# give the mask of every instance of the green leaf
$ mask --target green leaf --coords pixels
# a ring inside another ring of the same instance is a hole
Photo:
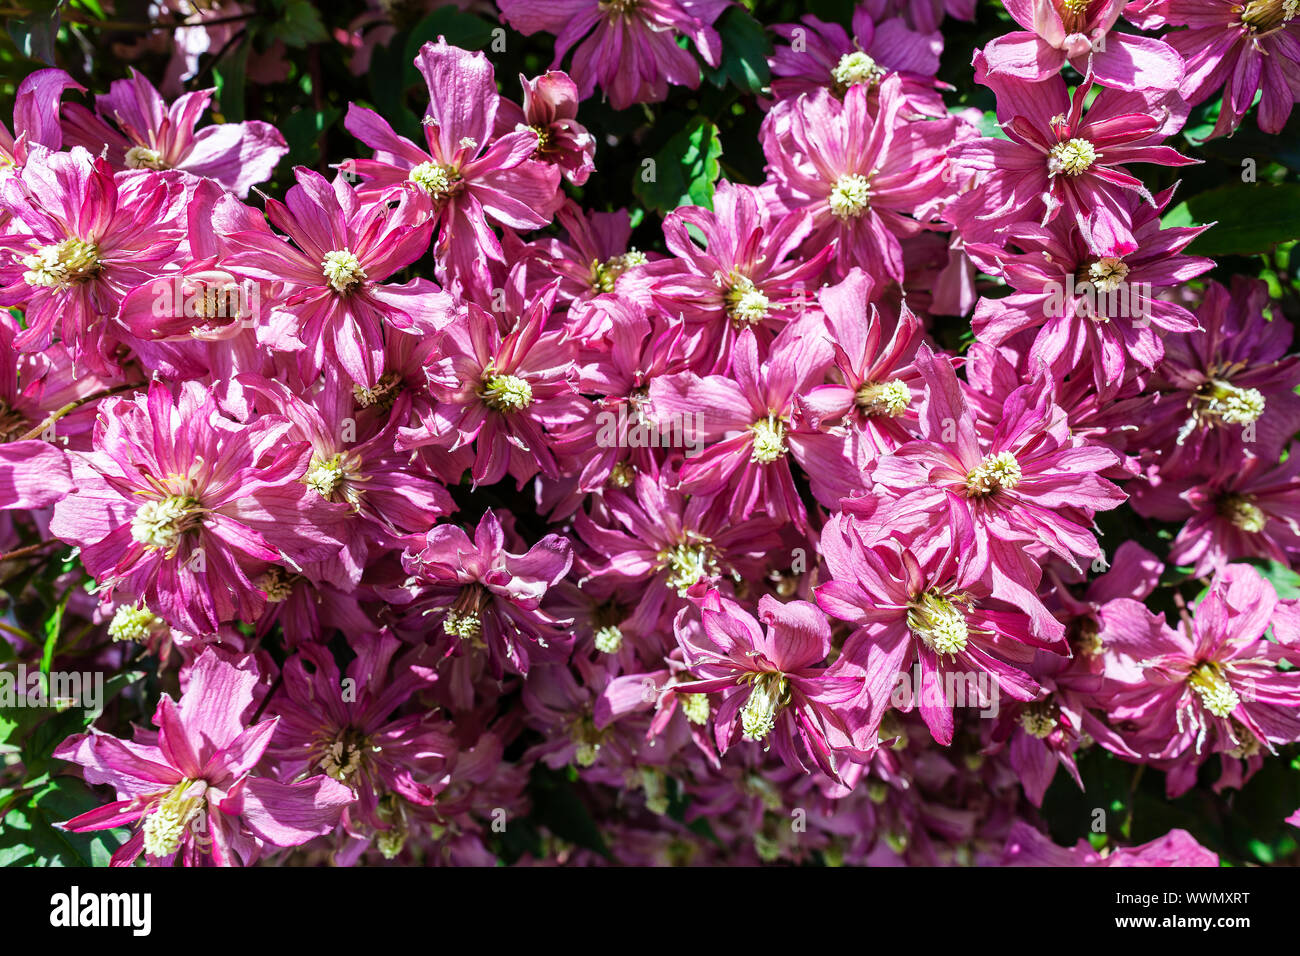
[[[609,853],[597,825],[586,806],[577,794],[574,784],[555,772],[540,766],[533,774],[530,787],[533,804],[532,819],[559,837],[571,843],[594,851],[608,857]]]
[[[63,616],[74,588],[70,586],[65,592],[54,609],[44,623],[44,630],[45,638],[40,668],[42,674],[49,674],[61,630]]]
[[[278,19],[261,28],[260,32],[262,36],[283,41],[287,47],[301,48],[313,43],[328,41],[329,35],[322,21],[319,10],[308,0],[283,0],[282,11]]]
[[[60,778],[13,802],[0,822],[0,866],[106,866],[114,850],[131,835],[122,828],[81,834],[59,830],[56,825],[104,804],[105,800],[74,778]]]
[[[247,63],[249,51],[249,42],[241,42],[233,53],[229,53],[215,66],[213,71],[217,89],[216,98],[222,122],[242,122],[245,118],[245,96]]]
[[[28,0],[23,5],[28,13],[20,18],[11,17],[7,19],[7,29],[15,45],[23,55],[51,66],[55,64],[54,47],[60,25],[60,0]]]
[[[772,44],[763,26],[743,8],[733,6],[727,10],[716,26],[722,40],[723,50],[721,63],[717,69],[705,68],[705,75],[715,86],[722,87],[729,82],[749,93],[758,93],[770,82],[770,74],[767,59],[772,54]]]
[[[318,146],[321,135],[335,124],[342,115],[341,108],[330,107],[323,110],[301,109],[289,115],[280,125],[289,147],[285,165],[289,168],[301,165],[315,168],[320,160]]]
[[[723,154],[717,127],[705,118],[697,116],[671,138],[647,163],[643,163],[634,183],[634,192],[646,207],[665,213],[683,204],[693,204],[711,208],[714,186],[720,174],[719,157]]]
[[[1191,197],[1186,202],[1186,214],[1192,222],[1218,224],[1199,237],[1189,246],[1188,251],[1200,255],[1217,256],[1235,254],[1244,255],[1267,252],[1277,243],[1300,238],[1300,184],[1280,184],[1235,182]],[[1177,222],[1184,215],[1176,207],[1165,220]]]

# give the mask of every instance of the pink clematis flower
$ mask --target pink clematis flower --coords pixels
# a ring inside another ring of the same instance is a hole
[[[283,297],[271,310],[285,315],[303,346],[297,367],[303,380],[314,380],[329,359],[337,361],[356,385],[373,390],[384,374],[384,328],[411,329],[417,320],[437,326],[447,321],[447,303],[428,279],[414,279],[402,285],[383,283],[388,278],[423,255],[429,241],[430,225],[412,202],[400,202],[394,209],[382,202],[366,204],[341,175],[331,184],[319,174],[301,167],[295,170],[297,185],[289,190],[284,203],[267,198],[267,219],[291,238],[292,245],[266,227],[233,233],[224,239],[230,251],[222,263],[244,276],[283,283]]]
[[[991,40],[983,49],[990,74],[1001,74],[1037,83],[1056,73],[1068,62],[1081,74],[1091,74],[1100,85],[1131,91],[1141,89],[1174,90],[1183,82],[1183,60],[1176,51],[1164,41],[1112,29],[1129,0],[1010,0],[1005,4],[1010,15],[1028,32],[1016,31]]]
[[[428,87],[430,102],[424,119],[425,149],[394,132],[391,126],[374,111],[352,104],[344,123],[348,131],[377,152],[371,160],[352,160],[339,168],[364,178],[358,189],[363,196],[387,199],[404,192],[433,217],[436,256],[446,285],[451,288],[476,287],[485,292],[493,288],[483,258],[505,263],[500,243],[487,221],[519,230],[545,227],[561,199],[559,167],[532,161],[540,140],[531,128],[494,137],[500,101],[492,65],[482,52],[470,53],[440,41],[423,45],[415,62]]]
[[[1153,30],[1163,26],[1187,27],[1168,32],[1162,38],[1185,59],[1187,73],[1180,92],[1193,105],[1201,103],[1223,88],[1223,101],[1212,137],[1229,134],[1239,126],[1245,114],[1259,96],[1258,124],[1267,133],[1280,133],[1300,95],[1300,10],[1288,0],[1132,0],[1125,14],[1143,29]]]
[[[1063,377],[1074,369],[1089,373],[1098,390],[1120,381],[1134,362],[1144,369],[1155,369],[1164,355],[1161,333],[1192,333],[1199,329],[1194,316],[1183,306],[1157,294],[1157,290],[1175,288],[1214,267],[1209,258],[1184,255],[1182,250],[1208,227],[1161,228],[1160,215],[1172,200],[1173,188],[1158,194],[1150,206],[1135,197],[1125,197],[1121,207],[1128,212],[1135,249],[1114,244],[1093,252],[1074,221],[1059,217],[1044,226],[1025,223],[1009,228],[1004,238],[1006,245],[971,243],[965,250],[983,271],[1003,277],[1017,292],[999,299],[981,298],[971,322],[978,340],[995,347],[1030,329],[1038,329],[1028,356],[1030,364],[1049,368],[1055,376]]]
[[[903,304],[896,322],[887,320],[872,301],[875,284],[867,274],[855,268],[837,285],[824,287],[817,293],[835,359],[830,382],[814,387],[797,398],[798,408],[816,428],[843,424],[849,444],[849,455],[863,469],[869,468],[879,456],[912,439],[919,425],[918,403],[925,386],[914,360],[924,336],[920,320]]]
[[[1094,559],[1100,552],[1091,526],[1093,513],[1116,508],[1126,495],[1099,474],[1117,463],[1118,457],[1111,449],[1073,437],[1064,411],[1052,403],[1045,379],[1019,387],[1005,399],[1000,420],[981,436],[950,363],[923,347],[916,360],[928,386],[921,414],[921,437],[880,458],[872,474],[877,497],[886,491],[899,499],[881,510],[882,520],[918,522],[932,535],[957,535],[957,529],[969,529],[969,537],[956,543],[972,549],[970,560],[976,576],[990,574],[994,595],[1021,605],[1034,617],[1036,633],[1059,633],[1059,625],[1044,613],[1034,593],[1041,571],[1025,554],[1025,546],[1036,545],[1073,563],[1076,555]],[[936,523],[934,515],[948,516]]]
[[[285,442],[289,422],[271,414],[243,424],[223,416],[209,387],[191,379],[174,392],[160,381],[135,398],[117,397],[104,401],[91,453],[72,452],[72,473],[79,492],[57,503],[50,533],[81,548],[80,556],[88,571],[107,588],[145,606],[175,627],[194,635],[213,634],[224,621],[257,619],[266,600],[254,582],[273,564],[325,559],[338,551],[339,543],[333,529],[340,517],[337,506],[324,501],[301,482],[311,455],[307,442]]]
[[[62,106],[64,138],[68,144],[83,146],[95,155],[103,155],[115,169],[176,169],[203,178],[213,179],[242,200],[253,186],[268,179],[289,148],[282,134],[272,125],[260,121],[214,124],[196,132],[196,125],[212,99],[215,89],[186,93],[169,106],[143,75],[131,68],[129,79],[113,81],[109,93],[96,97],[94,113],[79,104],[69,103]]]
[[[1196,314],[1202,331],[1165,337],[1165,356],[1150,384],[1155,400],[1133,437],[1167,476],[1200,468],[1202,462],[1240,462],[1249,455],[1275,462],[1295,431],[1295,422],[1300,419],[1300,356],[1288,355],[1293,334],[1291,324],[1264,316],[1269,294],[1265,282],[1235,275],[1230,289],[1211,281]]]
[[[626,594],[625,603],[637,602],[628,622],[635,633],[654,633],[670,624],[694,588],[726,587],[730,583],[761,576],[767,569],[766,553],[780,544],[780,523],[767,517],[737,523],[728,516],[728,501],[708,496],[689,496],[672,488],[672,474],[646,470],[637,474],[628,490],[607,490],[600,509],[591,515],[581,511],[574,522],[577,535],[597,553],[591,560],[593,575],[611,578]]]
[[[579,421],[583,404],[571,381],[572,344],[562,332],[543,332],[557,296],[558,279],[525,306],[520,301],[518,326],[502,337],[497,318],[472,302],[443,332],[441,356],[428,369],[431,390],[436,401],[423,421],[424,433],[409,440],[417,444],[442,443],[449,437],[452,452],[473,443],[477,452],[472,468],[473,480],[481,484],[494,484],[509,472],[521,485],[539,471],[554,477],[559,471],[547,437],[548,432]]]
[[[415,578],[416,598],[411,610],[420,614],[411,623],[435,614],[442,636],[450,639],[447,653],[459,653],[462,644],[485,652],[492,674],[500,678],[508,663],[514,673],[527,674],[532,656],[540,652],[542,656],[565,639],[568,621],[556,619],[540,607],[547,590],[567,575],[573,560],[572,546],[565,537],[549,534],[524,553],[507,552],[505,533],[496,514],[488,509],[479,522],[472,541],[458,525],[441,524],[429,530],[422,549],[409,548],[403,556],[403,567]]]
[[[787,213],[772,209],[757,188],[723,182],[717,187],[712,211],[698,206],[681,206],[665,217],[664,228],[666,246],[677,258],[672,271],[659,265],[651,289],[656,304],[668,315],[682,318],[688,326],[690,354],[718,372],[726,368],[741,331],[751,328],[765,353],[777,331],[807,309],[809,293],[836,252],[834,241],[805,258],[794,254],[812,231],[811,214],[801,210]],[[703,237],[700,244],[692,234]]]
[[[831,631],[825,616],[815,605],[800,600],[782,604],[766,594],[758,603],[759,621],[736,604],[711,591],[701,605],[702,628],[697,631],[682,626],[688,609],[679,614],[675,629],[688,669],[697,680],[673,681],[665,691],[677,695],[722,693],[714,709],[714,734],[719,753],[724,754],[742,738],[774,747],[778,756],[788,765],[808,772],[810,763],[834,780],[840,780],[835,751],[846,751],[852,760],[867,756],[855,745],[841,708],[857,697],[864,679],[861,674],[841,666],[822,666],[831,649]]]
[[[446,767],[457,746],[441,723],[427,711],[394,716],[414,695],[437,679],[432,669],[420,663],[421,649],[399,657],[402,643],[390,635],[354,634],[349,642],[356,655],[343,673],[323,644],[304,644],[284,665],[282,691],[271,702],[280,724],[268,754],[286,780],[321,772],[354,790],[357,802],[345,810],[343,827],[351,833],[375,837],[385,855],[394,854],[406,836],[402,803],[428,808],[447,782]],[[351,680],[356,693],[346,697],[339,692],[345,680]]]
[[[729,498],[733,517],[742,521],[758,510],[777,520],[793,521],[800,530],[808,528],[808,512],[794,485],[791,458],[808,474],[814,496],[828,508],[863,486],[863,478],[846,454],[843,440],[821,431],[797,414],[797,397],[823,378],[832,353],[819,323],[811,318],[787,327],[774,341],[768,361],[760,364],[756,334],[747,329],[741,332],[732,358],[732,377],[717,375],[702,377],[689,371],[654,380],[650,387],[651,418],[662,428],[672,427],[674,422],[688,423],[694,441],[712,443],[697,455],[688,455],[680,470],[680,488],[688,493]]]
[[[1169,561],[1178,565],[1191,565],[1196,576],[1205,576],[1235,560],[1261,558],[1291,565],[1300,553],[1300,448],[1292,445],[1284,462],[1274,465],[1271,459],[1250,457],[1240,464],[1219,463],[1220,467],[1212,473],[1186,478],[1164,478],[1152,474],[1153,484],[1135,482],[1133,505],[1138,514],[1172,522],[1185,522],[1170,548]]]
[[[990,73],[983,55],[975,54],[976,78],[997,93],[997,114],[1007,139],[982,138],[957,144],[949,151],[956,165],[985,173],[977,186],[949,206],[949,213],[972,241],[994,240],[998,231],[1021,222],[1038,220],[1045,224],[1060,214],[1076,221],[1090,249],[1098,255],[1128,253],[1136,247],[1122,196],[1130,191],[1153,203],[1143,183],[1121,167],[1133,162],[1177,166],[1197,163],[1159,142],[1181,127],[1187,109],[1176,93],[1165,91],[1134,93],[1103,90],[1084,114],[1084,105],[1094,81],[1089,76],[1070,93],[1063,78],[1056,75],[1038,84]]]
[[[568,75],[560,71],[552,71],[530,80],[521,75],[520,82],[523,89],[522,108],[504,98],[500,99],[496,121],[495,136],[500,137],[515,132],[529,131],[536,135],[537,142],[532,158],[536,161],[557,166],[569,182],[576,186],[582,186],[595,170],[594,158],[596,139],[577,119],[579,97],[576,85]]]
[[[1032,634],[1030,618],[1021,610],[994,598],[971,554],[959,544],[936,548],[895,536],[878,540],[870,526],[850,514],[832,516],[822,533],[821,546],[832,579],[816,588],[816,602],[826,613],[856,625],[841,654],[867,675],[855,716],[873,737],[891,705],[906,710],[917,708],[936,742],[946,745],[952,742],[954,727],[953,706],[959,695],[971,706],[988,707],[1000,692],[1020,701],[1033,700],[1041,688],[1026,672],[1037,649],[1061,643],[1040,639]],[[919,662],[919,679],[900,695],[900,675],[905,675]]]
[[[526,35],[547,31],[557,37],[552,69],[556,69],[576,43],[571,71],[583,100],[591,96],[599,84],[617,111],[638,103],[664,101],[670,84],[697,88],[700,78],[699,65],[688,49],[678,44],[678,37],[684,37],[709,66],[717,67],[721,61],[722,41],[711,25],[729,5],[729,0],[552,0],[544,4],[528,0],[499,0],[502,20]]]
[[[0,304],[23,307],[26,327],[13,340],[21,351],[44,351],[57,333],[78,363],[104,375],[114,369],[115,323],[126,293],[151,279],[176,252],[184,238],[179,217],[182,189],[174,177],[148,172],[114,176],[108,164],[79,147],[59,154],[34,145],[22,171],[0,183],[0,208],[24,223],[24,228],[0,237]]]
[[[1208,593],[1176,630],[1136,601],[1120,598],[1102,609],[1111,659],[1107,664],[1109,719],[1134,750],[1153,760],[1178,761],[1181,773],[1171,776],[1170,789],[1186,789],[1194,779],[1196,766],[1215,752],[1243,758],[1300,738],[1300,675],[1294,667],[1300,658],[1294,643],[1276,643],[1263,638],[1278,602],[1273,588],[1249,565],[1229,565],[1218,572]],[[1286,671],[1279,668],[1284,660],[1291,666]]]
[[[112,784],[118,801],[75,817],[62,825],[72,832],[88,832],[139,823],[139,829],[112,855],[112,866],[131,866],[143,852],[150,866],[235,866],[253,864],[268,847],[296,847],[335,828],[343,809],[356,799],[347,787],[321,773],[289,784],[254,772],[276,731],[278,718],[249,725],[259,678],[254,657],[231,657],[207,647],[183,676],[186,680],[179,704],[164,693],[153,717],[157,732],[138,730],[130,743],[95,730],[66,739],[53,754],[83,767],[84,778],[91,784]]]
[[[411,452],[395,449],[398,425],[407,419],[411,399],[399,393],[381,418],[373,412],[366,414],[347,384],[339,382],[336,370],[328,369],[316,394],[296,395],[282,384],[251,376],[241,376],[239,383],[256,395],[256,404],[268,413],[283,416],[294,424],[286,439],[309,442],[313,453],[302,480],[319,498],[347,506],[348,517],[340,529],[345,545],[336,563],[341,574],[332,582],[343,587],[356,586],[371,555],[398,545],[403,535],[422,533],[455,508],[449,493]],[[336,559],[331,559],[328,570],[334,570]]]
[[[918,105],[932,103],[936,97],[934,76],[938,72],[943,40],[938,32],[921,33],[909,28],[901,18],[874,20],[865,5],[859,5],[853,12],[851,37],[840,24],[825,22],[811,14],[801,17],[800,24],[779,24],[771,29],[792,45],[777,47],[769,60],[773,74],[772,91],[780,104],[794,104],[799,95],[827,87],[840,96],[854,85],[876,86],[888,76],[897,73],[902,78],[904,94],[918,100]],[[798,50],[793,43],[797,36],[800,42]]]
[[[870,110],[867,89],[859,84],[848,89],[842,103],[828,91],[820,90],[787,115],[770,114],[764,122],[763,145],[778,200],[789,210],[810,209],[812,228],[802,247],[807,252],[822,249],[835,240],[840,252],[831,267],[842,277],[854,264],[874,276],[887,275],[900,283],[905,275],[899,238],[918,234],[921,225],[909,217],[944,191],[945,150],[953,140],[955,121],[946,115],[919,120],[903,114],[911,109],[898,76],[890,76],[879,85],[879,107]]]

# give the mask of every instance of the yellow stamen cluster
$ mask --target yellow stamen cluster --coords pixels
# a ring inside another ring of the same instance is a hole
[[[855,405],[867,417],[898,417],[905,413],[911,401],[911,392],[907,385],[898,379],[880,383],[872,382],[863,384],[855,393]]]
[[[173,553],[182,535],[198,526],[201,520],[201,502],[189,496],[173,495],[160,500],[149,500],[140,505],[131,521],[131,531],[133,539],[151,548],[161,548]]]
[[[367,276],[356,255],[349,250],[344,249],[327,252],[321,263],[323,274],[331,288],[340,293],[345,293],[366,280]]]
[[[24,281],[30,286],[65,290],[94,277],[99,271],[101,266],[98,247],[93,243],[77,238],[68,238],[57,243],[40,247],[36,252],[23,257]]]
[[[832,215],[843,221],[859,218],[870,204],[870,182],[865,176],[858,174],[844,174],[838,178],[830,193],[828,201]]]
[[[1085,139],[1073,138],[1053,146],[1049,153],[1048,162],[1049,172],[1055,175],[1062,174],[1072,176],[1078,176],[1087,171],[1096,161],[1097,153],[1092,143]]]
[[[485,377],[483,390],[479,395],[487,405],[494,410],[504,412],[521,411],[532,404],[533,396],[531,385],[525,380],[515,375],[501,374],[493,374]]]
[[[1229,716],[1240,703],[1240,699],[1220,670],[1215,664],[1207,662],[1196,668],[1188,679],[1188,683],[1196,693],[1200,695],[1204,707],[1213,715],[1221,718]]]
[[[967,497],[980,497],[990,495],[1000,490],[1012,490],[1022,481],[1022,471],[1013,453],[1004,451],[985,456],[980,465],[969,472],[965,484]]]
[[[916,597],[908,607],[907,624],[912,633],[929,648],[939,654],[954,655],[966,649],[969,637],[969,630],[965,614],[949,597],[933,591],[927,591]]]
[[[887,71],[865,52],[859,50],[843,55],[832,71],[832,76],[837,87],[846,89],[853,85],[863,83],[874,84],[884,77]]]
[[[788,450],[785,441],[785,421],[770,413],[768,418],[757,422],[750,427],[754,435],[751,457],[751,461],[763,464],[771,463],[786,454]]]
[[[773,730],[778,710],[788,702],[788,691],[785,675],[778,672],[764,672],[751,675],[753,687],[746,703],[741,710],[742,733],[746,739],[761,741]]]

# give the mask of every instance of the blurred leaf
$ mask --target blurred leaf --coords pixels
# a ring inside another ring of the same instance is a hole
[[[43,866],[107,866],[113,851],[130,836],[129,831],[122,828],[81,834],[58,830],[55,825],[102,805],[105,801],[75,778],[58,778],[31,794],[19,796],[0,820],[0,866],[34,865]]]
[[[322,21],[319,10],[308,0],[275,0],[279,17],[263,27],[258,31],[262,37],[281,40],[287,46],[293,48],[301,48],[313,43],[328,41],[329,35]]]
[[[22,18],[10,17],[7,21],[7,29],[17,48],[26,56],[51,66],[55,65],[54,45],[60,26],[59,9],[62,5],[61,0],[28,0],[24,5],[28,13]]]
[[[714,185],[720,174],[719,157],[723,154],[717,127],[703,117],[695,117],[681,130],[669,139],[662,149],[652,157],[653,166],[643,165],[634,184],[634,191],[645,205],[662,213],[667,212],[683,204],[692,204],[712,208]]]
[[[554,771],[540,765],[534,772],[530,787],[533,803],[532,820],[566,841],[609,857],[609,852],[595,822],[586,806],[578,796],[573,784]]]
[[[300,165],[318,169],[322,158],[319,154],[318,145],[322,134],[333,126],[343,114],[342,108],[329,107],[323,110],[303,109],[290,114],[279,126],[290,148],[285,163],[290,168]]]
[[[1166,224],[1182,222],[1185,218],[1199,225],[1217,221],[1216,226],[1200,236],[1189,247],[1188,252],[1211,256],[1268,252],[1275,244],[1300,237],[1300,184],[1279,184],[1235,182],[1188,198],[1185,213],[1176,207],[1165,219]]]
[[[217,89],[216,97],[222,121],[227,122],[242,122],[245,118],[245,98],[247,63],[249,52],[249,42],[238,42],[237,49],[226,54],[213,70]]]

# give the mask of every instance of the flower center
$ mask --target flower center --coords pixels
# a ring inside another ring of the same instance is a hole
[[[756,325],[768,317],[770,308],[770,299],[747,277],[736,275],[725,297],[727,314],[738,327]]]
[[[360,769],[365,751],[371,746],[369,740],[358,730],[349,726],[328,743],[318,761],[318,765],[323,772],[339,782],[345,783]]]
[[[390,409],[395,401],[402,386],[402,379],[400,375],[394,372],[389,372],[382,375],[372,389],[355,383],[353,389],[354,397],[359,406],[364,408],[375,407],[384,411]]]
[[[828,201],[832,214],[836,217],[845,221],[859,217],[868,207],[870,202],[870,183],[867,177],[857,174],[843,174],[837,180],[830,193]]]
[[[1217,504],[1218,514],[1231,522],[1234,526],[1248,533],[1257,533],[1263,530],[1267,522],[1267,518],[1263,511],[1256,505],[1250,497],[1237,494],[1226,494],[1220,498]]]
[[[1116,291],[1124,282],[1129,273],[1129,269],[1122,259],[1117,257],[1103,257],[1089,267],[1089,277],[1094,286],[1101,292],[1108,293]]]
[[[1300,0],[1250,0],[1241,11],[1241,22],[1256,32],[1268,32],[1276,29],[1296,17],[1300,10]]]
[[[158,629],[164,627],[164,622],[142,603],[135,605],[122,605],[115,610],[113,619],[108,628],[109,637],[114,641],[144,642]]]
[[[346,477],[342,464],[342,454],[338,454],[327,460],[313,458],[311,466],[308,470],[305,477],[306,484],[314,490],[324,498],[330,499],[338,487],[345,481]]]
[[[520,411],[533,403],[533,394],[531,386],[527,381],[515,375],[503,374],[491,374],[484,380],[484,387],[479,396],[489,407],[497,411],[506,412]]]
[[[1075,619],[1071,626],[1070,641],[1071,646],[1083,657],[1094,658],[1100,655],[1105,647],[1101,638],[1097,622],[1092,616],[1083,616]]]
[[[183,780],[168,791],[145,818],[143,826],[144,850],[148,855],[159,858],[170,856],[179,849],[186,829],[205,804],[206,783],[199,782],[193,794],[187,795],[197,781]]]
[[[635,479],[635,467],[628,461],[622,460],[615,463],[612,467],[608,481],[610,485],[616,488],[626,488],[631,486]]]
[[[750,427],[754,435],[752,448],[751,461],[763,464],[771,463],[786,454],[788,449],[785,443],[785,421],[770,413],[767,418],[757,422]]]
[[[1049,736],[1057,726],[1059,722],[1059,709],[1049,700],[1031,702],[1026,705],[1019,715],[1018,720],[1022,728],[1029,735],[1038,739],[1043,739]]]
[[[1072,138],[1051,148],[1048,159],[1048,168],[1051,175],[1062,174],[1072,176],[1079,176],[1090,168],[1097,159],[1097,154],[1092,143],[1085,139]]]
[[[954,655],[964,650],[968,642],[969,630],[965,614],[950,598],[933,591],[926,591],[917,597],[908,605],[907,626],[927,647],[939,654]]]
[[[1221,718],[1230,715],[1240,703],[1239,697],[1214,663],[1206,662],[1195,669],[1187,681],[1200,696],[1204,707],[1214,715]]]
[[[855,51],[842,56],[838,63],[832,70],[832,76],[837,86],[845,89],[858,83],[876,83],[888,72],[864,51]]]
[[[594,640],[596,648],[603,653],[612,654],[617,653],[622,647],[624,636],[620,629],[616,626],[604,626],[595,631]]]
[[[752,675],[753,687],[746,703],[740,712],[743,734],[746,739],[762,741],[773,729],[778,711],[788,700],[787,685],[785,675],[778,672],[765,672]]]
[[[68,238],[57,243],[40,247],[36,252],[23,258],[23,264],[27,270],[24,275],[24,280],[29,286],[53,288],[63,290],[93,278],[101,268],[98,247],[93,243],[77,238]]]
[[[659,566],[668,568],[667,586],[676,590],[679,596],[684,597],[689,588],[703,578],[717,573],[718,567],[712,546],[708,541],[691,544],[681,543],[658,554]]]
[[[135,169],[145,168],[160,171],[169,168],[162,158],[162,154],[156,150],[141,146],[134,146],[127,151],[125,157],[125,164],[128,168]]]
[[[965,484],[967,497],[979,497],[991,495],[1000,490],[1012,490],[1019,484],[1022,478],[1020,466],[1012,453],[1005,451],[985,456],[980,465],[968,473]]]
[[[615,291],[617,279],[629,269],[646,264],[648,260],[645,254],[635,249],[632,249],[626,253],[611,258],[603,262],[593,259],[590,269],[591,273],[590,286],[594,293],[611,293]]]
[[[683,694],[679,703],[682,710],[688,721],[697,725],[705,725],[709,718],[711,709],[708,694]]]
[[[614,16],[626,16],[638,6],[640,0],[600,0],[599,7],[602,12]]]
[[[281,568],[272,567],[258,580],[257,585],[260,590],[264,592],[267,601],[274,604],[282,603],[290,597],[294,589],[294,581],[292,577],[285,574]]]
[[[1253,388],[1240,388],[1222,380],[1214,380],[1208,384],[1206,398],[1208,402],[1206,412],[1221,419],[1223,423],[1244,425],[1257,421],[1265,409],[1265,399],[1262,393]]]
[[[452,194],[460,181],[459,175],[450,167],[429,161],[413,166],[407,178],[434,199],[442,199]]]
[[[345,249],[328,252],[321,263],[324,276],[335,292],[344,293],[366,280],[367,276],[358,259],[351,251]]]
[[[862,385],[855,393],[855,404],[866,417],[875,417],[879,416],[898,417],[905,413],[911,401],[911,392],[907,385],[898,378],[882,383],[870,382]]]
[[[187,496],[173,495],[160,500],[149,500],[140,505],[132,519],[131,530],[133,539],[151,548],[167,549],[167,557],[173,556],[182,535],[198,526],[201,522],[202,505],[197,499]]]
[[[451,610],[446,616],[443,626],[445,632],[449,635],[468,640],[473,640],[479,637],[482,631],[481,619],[476,612]]]

